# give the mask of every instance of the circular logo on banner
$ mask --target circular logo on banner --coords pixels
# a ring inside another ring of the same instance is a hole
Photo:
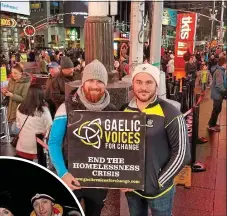
[[[96,120],[84,122],[80,127],[75,129],[73,132],[85,145],[93,146],[95,148],[99,149],[101,145],[101,140],[103,136],[103,131],[101,125],[101,119],[94,119]]]
[[[36,31],[34,27],[31,25],[27,25],[26,27],[25,25],[24,31],[25,35],[30,37],[34,36]]]

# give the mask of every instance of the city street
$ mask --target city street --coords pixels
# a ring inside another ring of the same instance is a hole
[[[0,186],[0,215],[21,216],[19,205],[26,206],[25,212],[32,212],[30,216],[171,216],[226,216],[226,164],[227,56],[227,4],[224,0],[208,2],[172,1],[47,1],[1,1],[0,36],[0,161],[3,173],[8,165],[21,160],[30,168],[9,168],[12,175],[21,172],[21,177],[25,177],[27,182],[32,182],[35,177],[37,181],[37,194],[31,194],[28,187],[23,186],[10,190],[11,174],[3,176],[5,183]],[[35,172],[38,176],[29,171],[34,166],[53,178],[62,186],[56,186],[46,179],[38,180],[42,176]],[[67,193],[69,200],[64,204],[64,195],[59,204],[54,200],[61,196],[60,188]],[[23,198],[15,205],[12,200],[18,199],[19,193]],[[82,207],[84,212],[80,213],[77,207],[80,202]],[[50,194],[46,193],[50,187]],[[22,188],[26,191],[21,194]]]

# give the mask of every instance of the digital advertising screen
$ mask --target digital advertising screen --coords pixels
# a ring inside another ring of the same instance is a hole
[[[29,1],[22,1],[24,2],[17,0],[13,0],[15,1],[7,1],[1,2],[0,11],[10,12],[18,14],[29,15],[30,15],[30,8]]]
[[[64,14],[64,26],[65,28],[78,27],[83,27],[85,21],[88,16],[88,2],[82,1],[66,1],[63,6]]]

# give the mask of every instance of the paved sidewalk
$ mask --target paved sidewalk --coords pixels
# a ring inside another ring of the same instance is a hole
[[[211,114],[213,102],[210,100],[210,96],[209,91],[200,107],[200,115],[199,136],[203,136],[209,138],[209,142],[201,145],[197,145],[197,162],[199,161],[205,163],[207,167],[207,171],[199,173],[192,173],[192,185],[191,189],[186,189],[178,185],[175,199],[174,210],[174,216],[226,216],[226,100],[223,104],[223,109],[221,114],[219,120],[221,127],[221,133],[208,133],[207,128],[207,124],[209,120]]]

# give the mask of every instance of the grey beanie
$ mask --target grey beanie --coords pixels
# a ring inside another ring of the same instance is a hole
[[[98,80],[104,83],[104,85],[107,85],[108,79],[108,75],[107,71],[105,67],[99,60],[96,59],[92,61],[92,62],[85,66],[84,70],[83,71],[82,81],[82,85],[88,80],[93,79]]]
[[[73,62],[72,61],[69,57],[65,56],[64,55],[61,59],[60,64],[62,69],[74,68]]]

